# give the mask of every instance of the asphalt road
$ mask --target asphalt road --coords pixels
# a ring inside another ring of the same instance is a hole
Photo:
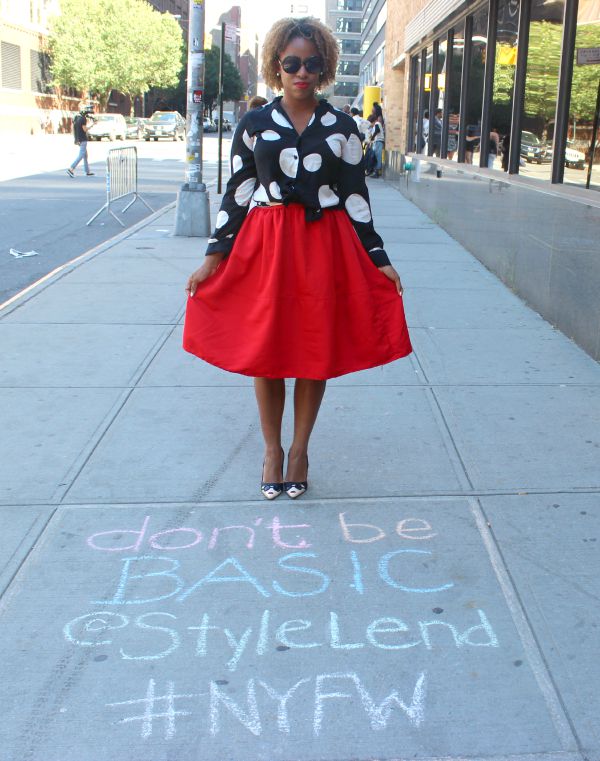
[[[63,168],[57,170],[55,165],[66,166],[74,154],[72,143],[58,140],[50,148],[54,156],[45,151],[46,163],[41,169],[52,167],[53,170],[0,182],[0,304],[59,266],[118,234],[124,229],[105,211],[89,227],[85,224],[105,202],[106,192],[104,159],[108,149],[120,144],[94,143],[89,148],[93,177],[84,176],[81,164],[74,179],[69,177]],[[157,210],[176,199],[177,192],[184,181],[185,165],[185,148],[183,143],[138,143],[139,158],[138,163],[139,193],[153,209]],[[216,136],[207,135],[205,145],[204,180],[209,184],[216,175]],[[128,228],[151,213],[142,202],[136,201],[125,214],[117,214]],[[24,252],[36,251],[39,255],[16,259],[10,253],[11,248]],[[124,199],[115,206],[120,211],[129,200]],[[31,169],[24,163],[21,170],[25,175]],[[224,155],[228,156],[229,144],[224,143]]]

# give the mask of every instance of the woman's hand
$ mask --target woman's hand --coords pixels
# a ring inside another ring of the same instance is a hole
[[[402,295],[404,290],[399,275],[392,265],[387,265],[377,268],[395,284],[399,295]]]
[[[214,274],[222,260],[225,258],[226,254],[221,252],[207,255],[204,262],[189,278],[185,289],[189,296],[193,297],[199,284]]]

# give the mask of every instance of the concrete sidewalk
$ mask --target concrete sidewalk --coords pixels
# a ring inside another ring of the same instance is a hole
[[[251,380],[208,366],[180,349],[186,278],[203,258],[203,240],[173,238],[174,209],[167,210],[54,277],[0,313],[2,439],[0,461],[3,717],[0,758],[5,761],[362,761],[369,759],[480,759],[512,761],[600,760],[600,611],[598,604],[600,514],[600,366],[524,304],[441,229],[388,185],[372,182],[375,223],[401,276],[415,354],[394,364],[330,381],[311,447],[310,491],[302,500],[266,502],[258,496],[262,448]],[[291,436],[287,409],[285,441]]]

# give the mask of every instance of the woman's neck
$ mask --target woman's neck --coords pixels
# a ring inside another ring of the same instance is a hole
[[[302,99],[300,100],[292,98],[287,99],[285,94],[283,94],[281,102],[284,108],[290,115],[301,115],[312,114],[318,104],[318,98],[314,95],[310,98]]]

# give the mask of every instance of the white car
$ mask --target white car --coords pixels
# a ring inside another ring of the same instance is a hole
[[[585,154],[571,147],[574,144],[570,141],[567,141],[567,145],[565,151],[565,164],[567,167],[571,166],[577,169],[584,169],[585,165]]]
[[[87,131],[87,135],[90,140],[100,140],[105,137],[112,141],[118,139],[122,140],[126,139],[127,133],[127,126],[123,114],[111,113],[94,114],[94,123]]]

